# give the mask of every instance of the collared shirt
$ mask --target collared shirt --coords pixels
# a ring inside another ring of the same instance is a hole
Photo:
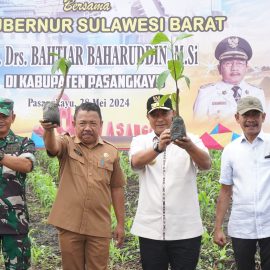
[[[266,134],[261,132],[253,142],[249,143],[243,135],[225,147],[222,155],[220,184],[233,185],[233,200],[231,213],[228,226],[228,234],[233,237],[248,239],[258,239],[268,237],[270,237],[270,158],[266,158],[270,153],[270,134]]]
[[[158,155],[156,159],[142,169],[137,170],[139,175],[139,198],[137,211],[131,231],[135,235],[156,240],[174,240],[187,239],[199,236],[203,233],[203,229],[200,214],[198,199],[196,180],[197,169],[187,152],[183,149],[171,143],[167,146],[166,151]],[[144,150],[153,146],[153,141],[156,133],[152,132],[146,135],[142,135],[133,138],[130,149],[130,158],[139,151]],[[208,151],[200,139],[194,135],[188,134],[191,139],[197,146],[206,151]]]
[[[226,83],[223,81],[218,81],[220,82],[203,86],[199,89],[197,97],[194,104],[193,110],[195,119],[203,120],[204,119],[220,120],[225,119],[235,119],[233,117],[237,110],[237,104],[233,96],[233,90],[232,92],[233,85]],[[264,110],[265,108],[265,98],[263,90],[249,84],[243,81],[239,84],[241,95],[240,93],[241,98],[248,96],[254,96],[258,98],[262,103]]]
[[[60,181],[57,196],[48,219],[49,223],[55,226],[74,232],[87,235],[102,237],[111,237],[111,218],[110,214],[111,198],[111,188],[122,187],[126,184],[119,162],[118,150],[113,146],[100,138],[96,146],[90,149],[85,145],[76,137],[71,137],[68,135],[57,137],[61,144],[61,150],[58,156],[60,164]]]
[[[26,174],[14,171],[6,166],[0,164],[0,234],[26,234],[28,231],[29,216],[26,204],[25,185]],[[25,137],[21,137],[16,135],[10,130],[8,134],[5,138],[0,139],[0,149],[7,155],[25,157],[31,160],[34,165],[35,159],[34,153],[35,151],[35,146],[32,140]]]

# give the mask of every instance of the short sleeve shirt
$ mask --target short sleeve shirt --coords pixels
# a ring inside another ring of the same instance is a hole
[[[143,168],[138,170],[140,187],[139,194],[138,206],[131,232],[138,236],[148,238],[155,240],[176,240],[187,239],[199,236],[203,233],[202,221],[201,221],[196,181],[197,168],[187,152],[183,149],[171,143],[167,147],[165,152],[161,153],[149,164]],[[145,135],[141,135],[133,138],[130,149],[130,160],[133,155],[142,150],[153,147],[153,141],[156,137],[154,132]],[[208,150],[196,135],[188,134],[192,141],[200,148],[207,152]]]
[[[111,218],[110,214],[111,200],[111,188],[122,187],[125,185],[125,179],[120,166],[118,152],[114,146],[99,138],[97,145],[90,149],[86,146],[77,138],[65,135],[57,138],[61,144],[61,151],[58,155],[60,166],[60,181],[57,196],[52,208],[49,218],[49,223],[55,226],[77,233],[101,237],[111,237]]]
[[[11,169],[3,165],[0,165],[0,234],[24,234],[28,232],[28,228],[29,216],[26,203],[25,184],[26,174],[14,171]],[[0,139],[0,149],[7,155],[19,156],[29,158],[34,164],[35,158],[34,154],[35,150],[35,146],[32,140],[25,137],[21,137],[16,135],[10,130],[8,134],[4,139]]]
[[[228,226],[228,234],[232,237],[247,239],[257,239],[270,237],[270,158],[266,157],[270,155],[270,135],[261,132],[253,142],[249,143],[243,135],[225,147],[222,155],[221,168],[220,183],[226,185],[232,185],[233,193],[233,197],[232,208]]]

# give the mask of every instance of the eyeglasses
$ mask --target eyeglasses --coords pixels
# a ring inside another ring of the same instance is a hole
[[[222,65],[227,68],[231,68],[234,64],[234,66],[242,68],[242,67],[246,66],[246,61],[244,60],[225,60],[227,61],[222,61]]]

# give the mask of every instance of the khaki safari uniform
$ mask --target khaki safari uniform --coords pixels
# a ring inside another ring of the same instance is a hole
[[[89,148],[85,145],[76,137],[71,137],[68,135],[57,137],[61,144],[61,149],[58,157],[60,164],[60,181],[57,196],[48,219],[49,223],[57,227],[59,231],[59,236],[62,258],[62,265],[63,269],[80,270],[85,268],[85,262],[90,270],[106,270],[109,256],[109,244],[112,236],[111,227],[111,188],[124,187],[125,181],[119,162],[118,151],[114,146],[105,141],[100,138],[97,144],[93,148]],[[92,243],[86,247],[83,246],[86,241]]]
[[[232,92],[233,85],[226,83],[220,80],[219,82],[202,86],[199,90],[193,109],[194,113],[194,118],[197,120],[201,120],[210,119],[215,120],[230,119],[234,119],[234,115],[236,111],[237,104],[233,95],[233,90]],[[239,93],[242,98],[248,96],[253,96],[257,97],[261,102],[265,110],[265,98],[263,90],[249,84],[243,81],[239,84]]]
[[[111,237],[111,218],[110,214],[111,196],[111,187],[121,187],[125,185],[125,180],[119,162],[118,151],[114,146],[105,141],[100,138],[97,145],[90,149],[86,146],[76,137],[71,137],[67,135],[59,137],[62,147],[58,157],[60,164],[60,180],[58,192],[49,217],[49,223],[57,227],[77,233],[82,234],[101,237]]]

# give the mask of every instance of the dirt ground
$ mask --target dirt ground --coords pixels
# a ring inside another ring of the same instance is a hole
[[[60,251],[59,249],[57,231],[53,226],[47,224],[47,219],[49,212],[43,209],[38,200],[34,195],[28,186],[27,195],[27,202],[29,210],[30,220],[30,233],[35,239],[36,243],[40,246],[49,246],[53,254],[49,253],[46,262],[43,260],[32,266],[32,270],[56,270],[61,269]],[[131,181],[127,187],[126,194],[126,199],[129,203],[128,211],[130,215],[135,214],[137,196],[138,194],[138,184],[137,180]],[[138,255],[138,257],[133,261],[131,261],[125,264],[115,264],[110,270],[142,270]],[[132,211],[132,213],[129,212]]]

